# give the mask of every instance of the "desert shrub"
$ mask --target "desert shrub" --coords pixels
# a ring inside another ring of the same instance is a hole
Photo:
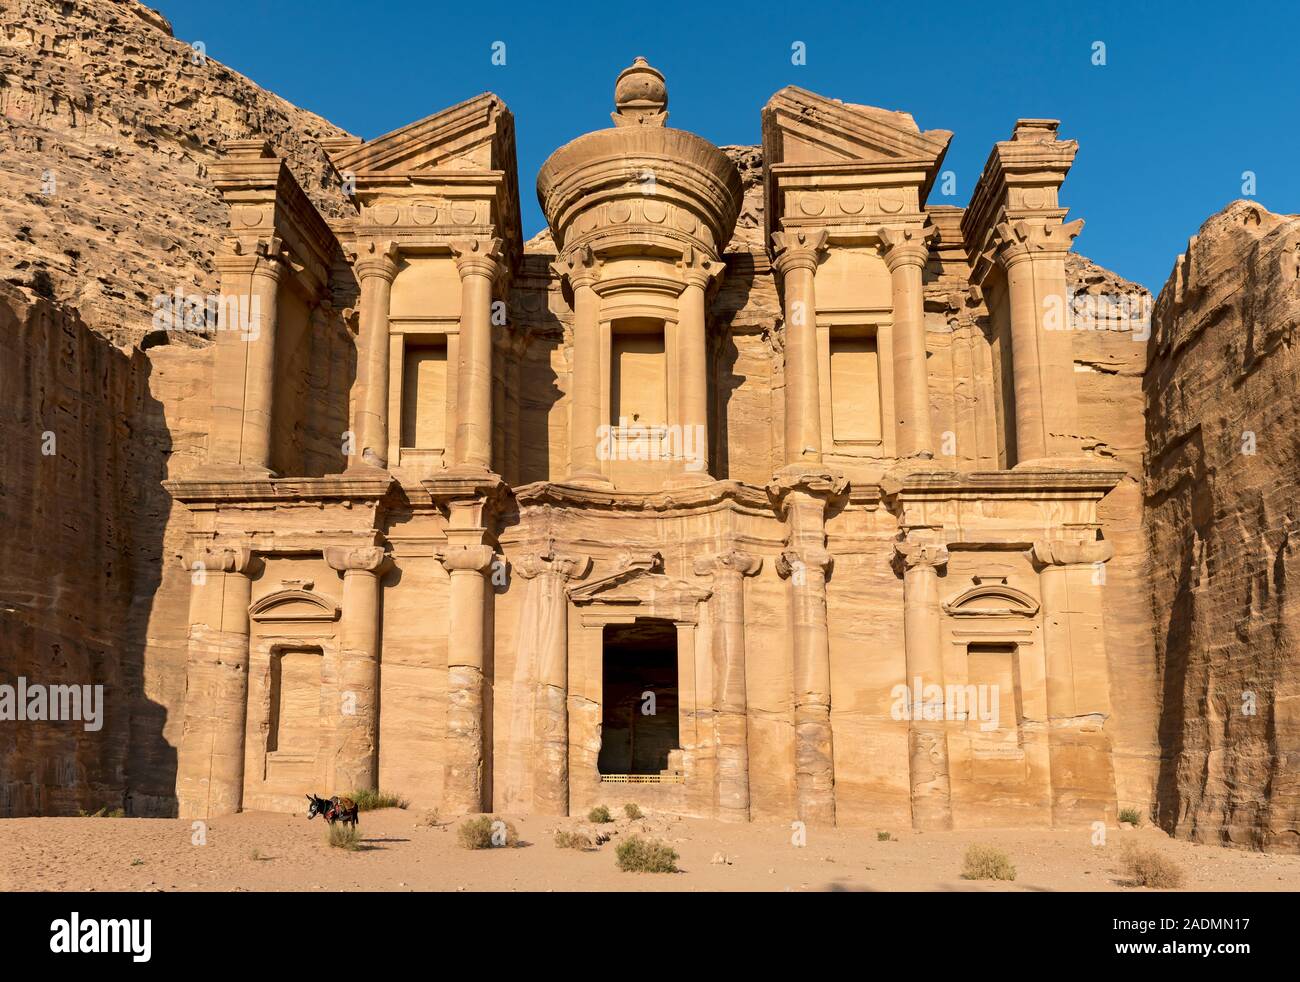
[[[622,807],[627,818],[631,820],[638,820],[644,817],[642,811],[636,803],[627,803]]]
[[[109,809],[106,805],[93,813],[89,813],[84,810],[79,810],[79,817],[112,818],[125,818],[125,811],[121,808]]]
[[[460,845],[467,849],[485,849],[499,846],[512,847],[518,845],[518,836],[516,828],[511,823],[500,820],[493,816],[484,815],[468,819],[458,828],[458,840]]]
[[[419,820],[419,824],[426,827],[437,827],[440,823],[440,817],[437,809],[426,809],[421,814]]]
[[[678,853],[659,840],[645,840],[637,836],[632,836],[617,846],[616,851],[617,866],[621,871],[659,873],[673,873],[678,871],[677,863]]]
[[[354,791],[349,797],[356,803],[358,810],[363,812],[387,808],[400,808],[405,809],[409,804],[408,800],[396,793],[367,789]]]
[[[585,851],[593,848],[592,840],[586,835],[582,833],[557,829],[554,836],[554,843],[557,848]]]
[[[1140,824],[1141,820],[1139,812],[1134,808],[1126,808],[1119,811],[1118,818],[1121,823],[1127,823],[1136,826]]]
[[[1016,880],[1016,871],[1006,853],[991,846],[973,845],[968,848],[964,858],[962,877],[971,880]]]
[[[588,821],[599,824],[608,823],[612,821],[612,817],[608,807],[603,804],[592,809],[588,815]]]
[[[891,833],[887,831],[877,831],[877,841],[890,841],[892,837]]]
[[[360,834],[356,827],[352,825],[339,822],[328,826],[328,843],[331,847],[338,848],[348,851],[358,851],[361,846]]]
[[[1123,859],[1130,880],[1133,885],[1159,889],[1175,889],[1182,886],[1185,879],[1183,871],[1173,861],[1154,849],[1138,849],[1134,848],[1124,854]]]

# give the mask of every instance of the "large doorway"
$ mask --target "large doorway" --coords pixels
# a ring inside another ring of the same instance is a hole
[[[677,630],[670,620],[640,619],[633,623],[605,625],[603,640],[603,696],[602,741],[597,767],[601,775],[658,775],[668,768],[669,752],[679,747]]]

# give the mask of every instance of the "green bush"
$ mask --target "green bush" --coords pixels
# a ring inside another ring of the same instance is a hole
[[[1004,880],[1013,881],[1016,877],[1016,871],[1006,853],[991,846],[979,845],[971,845],[965,853],[962,877],[971,880]]]
[[[877,841],[890,841],[892,837],[891,833],[887,831],[877,831]]]
[[[644,840],[638,836],[632,836],[617,846],[616,851],[617,866],[621,871],[656,873],[670,873],[679,872],[675,861],[679,858],[677,852],[658,840]]]
[[[362,812],[388,808],[398,808],[406,809],[410,802],[399,794],[377,790],[356,790],[349,797],[356,803],[358,810]]]
[[[603,804],[592,809],[588,815],[588,821],[599,824],[608,823],[612,821],[612,817],[608,807]]]
[[[514,848],[518,843],[518,833],[512,823],[502,821],[493,816],[484,815],[469,819],[462,823],[458,830],[458,840],[460,845],[467,849],[484,849],[501,846]]]
[[[1154,849],[1138,849],[1134,848],[1124,854],[1123,858],[1130,880],[1133,885],[1159,889],[1175,889],[1183,886],[1185,878],[1183,871],[1172,861]]]
[[[637,804],[633,803],[627,803],[622,807],[627,818],[631,820],[638,820],[644,817],[643,813]]]
[[[348,851],[358,851],[361,847],[360,833],[354,825],[338,822],[328,826],[328,843],[331,847],[338,848]]]
[[[1134,808],[1126,808],[1119,811],[1118,819],[1122,823],[1127,823],[1136,826],[1141,824],[1141,818],[1139,812]]]
[[[573,849],[581,851],[586,851],[593,848],[592,840],[586,835],[580,832],[574,832],[557,829],[554,836],[554,843],[557,848],[566,849]]]

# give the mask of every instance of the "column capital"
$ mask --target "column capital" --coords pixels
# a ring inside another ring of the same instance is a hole
[[[353,263],[354,272],[360,281],[372,277],[379,277],[391,284],[397,273],[399,252],[397,245],[391,241],[376,242],[372,241],[363,246]]]
[[[249,574],[257,558],[248,546],[204,546],[194,550],[189,559],[184,562],[185,568],[192,572],[200,570],[213,572]]]
[[[799,269],[814,271],[828,249],[828,233],[826,229],[800,229],[789,232],[776,232],[772,234],[773,254],[773,266],[783,278],[788,272]]]
[[[912,224],[904,226],[881,226],[877,233],[881,241],[882,255],[890,271],[903,266],[913,266],[923,269],[928,262],[930,251],[930,244],[938,238],[939,233],[937,228],[931,224]]]
[[[290,253],[279,236],[265,236],[250,242],[236,237],[224,239],[224,249],[214,257],[214,266],[220,274],[255,274],[271,278],[277,282],[290,270]]]
[[[1091,566],[1109,561],[1114,555],[1113,544],[1104,540],[1083,541],[1059,538],[1034,541],[1028,555],[1037,567]]]
[[[788,548],[782,551],[776,562],[776,570],[781,578],[791,578],[801,569],[816,568],[826,572],[833,562],[832,554],[824,548],[813,546],[806,546],[801,548]]]
[[[688,247],[684,250],[682,258],[677,264],[684,286],[696,286],[707,290],[711,283],[719,282],[726,269],[724,262],[709,257],[693,247]]]
[[[380,546],[341,546],[327,546],[323,551],[324,558],[331,568],[340,572],[359,571],[378,573],[388,560],[385,550]]]
[[[568,281],[571,289],[594,285],[599,278],[603,264],[588,245],[581,245],[569,250],[550,265],[555,274]]]
[[[735,574],[742,577],[756,574],[762,567],[762,558],[735,548],[729,548],[715,554],[698,557],[694,562],[694,570],[697,575],[706,575],[724,573]]]
[[[934,542],[919,542],[904,541],[894,543],[896,565],[903,571],[919,568],[930,568],[936,571],[947,564],[950,555],[945,544]]]
[[[1054,222],[1004,221],[995,226],[991,239],[994,251],[994,258],[1006,269],[1021,261],[1034,258],[1053,259],[1063,259],[1072,247],[1073,242],[1084,226],[1082,218],[1069,223]]]
[[[476,275],[495,281],[504,272],[504,263],[502,249],[502,240],[498,238],[476,237],[468,239],[456,240],[449,243],[461,279]]]
[[[449,546],[436,553],[435,557],[450,574],[458,571],[484,573],[489,569],[496,558],[496,553],[491,546],[484,544],[478,545],[461,545]]]
[[[544,551],[523,555],[513,566],[524,579],[531,579],[539,575],[548,573],[556,576],[565,581],[584,578],[592,566],[592,559],[586,555],[568,555],[556,553],[554,543],[550,541]]]

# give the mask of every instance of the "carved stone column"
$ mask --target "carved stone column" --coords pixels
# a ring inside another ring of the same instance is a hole
[[[208,461],[216,466],[271,473],[271,443],[279,285],[289,268],[279,239],[258,241],[256,250],[248,254],[230,253],[217,257],[215,263],[221,276],[221,300],[215,357],[213,418],[208,450]]]
[[[937,571],[947,563],[948,551],[941,543],[903,542],[895,545],[898,562],[903,567],[905,652],[908,690],[925,692],[932,685],[942,693],[944,685],[941,642],[941,612]],[[952,828],[951,797],[944,700],[942,694],[937,702],[911,703],[909,707],[909,768],[913,827],[918,830],[943,830]]]
[[[903,457],[925,454],[933,455],[934,448],[931,423],[924,314],[923,274],[929,255],[929,241],[937,235],[937,228],[916,225],[902,228],[880,228],[884,258],[891,274],[893,313],[893,350],[894,404],[897,456]]]
[[[190,625],[187,649],[185,721],[178,755],[177,794],[181,818],[205,818],[238,812],[242,806],[244,780],[245,730],[247,712],[251,587],[250,573],[255,558],[246,548],[205,550],[189,563],[192,580],[189,615]]]
[[[450,575],[448,639],[448,701],[443,808],[452,815],[484,811],[484,670],[488,639],[485,633],[485,608],[488,585],[485,576],[496,556],[490,545],[469,542],[459,545],[458,539],[482,538],[483,529],[448,529],[448,546],[438,557]]]
[[[1114,820],[1116,804],[1111,742],[1103,727],[1110,713],[1108,675],[1102,618],[1103,566],[1114,554],[1110,542],[1053,539],[1034,543],[1030,557],[1039,571],[1044,636],[1049,755],[1053,825],[1065,825]]]
[[[572,371],[569,395],[570,407],[570,456],[568,480],[575,483],[607,483],[597,456],[598,434],[601,424],[601,398],[600,301],[593,287],[599,278],[601,264],[588,247],[581,247],[570,252],[554,265],[555,271],[567,279],[573,295],[574,318],[572,333]]]
[[[1016,464],[1031,464],[1078,453],[1078,412],[1068,308],[1068,288],[1065,271],[1065,258],[1084,223],[1080,220],[1069,223],[1004,222],[996,226],[993,237],[997,259],[1005,269],[1009,296],[1013,376],[1015,399]]]
[[[748,821],[750,816],[750,794],[747,713],[744,578],[759,572],[762,559],[736,549],[730,549],[716,555],[697,559],[694,565],[697,575],[712,575],[716,602],[715,628],[721,653],[721,671],[715,673],[714,705],[717,713],[718,801],[718,817],[724,821]]]
[[[493,285],[502,272],[501,239],[477,238],[450,243],[462,284],[459,348],[455,461],[457,465],[490,471],[492,467],[492,299]]]
[[[821,406],[819,383],[814,276],[818,263],[826,250],[828,233],[824,230],[774,233],[772,237],[775,251],[774,267],[783,280],[785,333],[785,459],[787,464],[820,462],[822,453]]]
[[[379,669],[380,577],[388,559],[382,547],[331,546],[324,549],[324,557],[329,566],[343,574],[339,684],[342,700],[335,719],[330,789],[332,793],[349,794],[358,790],[377,790]]]
[[[692,459],[684,461],[682,465],[700,465],[684,472],[677,480],[705,482],[709,481],[709,411],[709,373],[706,331],[706,293],[712,279],[720,273],[722,265],[688,249],[680,266],[685,285],[678,299],[677,356],[680,376],[678,386],[679,419],[675,421],[681,426],[681,449],[692,448]]]
[[[552,548],[543,553],[526,557],[514,567],[529,583],[520,617],[519,658],[537,665],[533,723],[533,805],[537,814],[563,816],[569,811],[568,772],[568,597],[565,589],[569,580],[584,576],[592,564],[588,556],[558,556]]]
[[[392,243],[382,244],[371,242],[353,264],[360,286],[357,373],[353,431],[353,454],[348,464],[363,463],[385,469],[388,463],[389,327],[391,288],[397,272],[397,247]]]

